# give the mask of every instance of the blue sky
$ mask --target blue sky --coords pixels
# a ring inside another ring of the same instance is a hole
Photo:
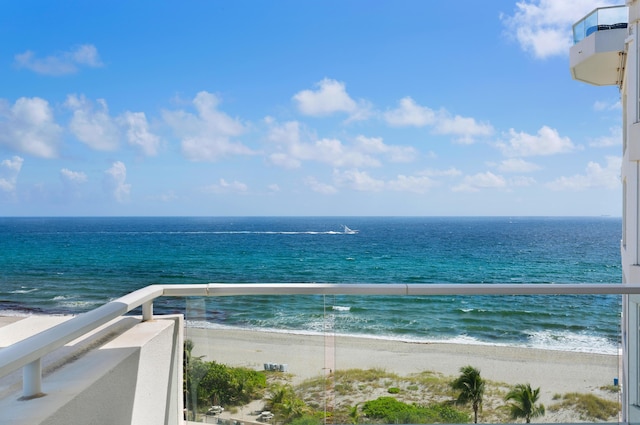
[[[572,24],[598,6],[623,3],[585,0],[459,1],[244,1],[25,1],[0,2],[0,216],[261,215],[407,215],[411,216],[488,215],[621,215],[621,111],[617,87],[594,87],[571,79],[568,63]]]

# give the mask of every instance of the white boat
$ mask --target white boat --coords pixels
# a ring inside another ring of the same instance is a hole
[[[356,234],[360,231],[351,229],[345,225],[343,225],[344,229],[344,234]]]

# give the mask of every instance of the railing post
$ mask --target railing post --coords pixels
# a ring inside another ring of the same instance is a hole
[[[42,379],[42,365],[41,358],[39,358],[28,364],[23,367],[23,399],[32,398],[42,394],[42,389],[41,385]]]
[[[142,304],[142,321],[148,321],[153,319],[153,301],[149,301]]]

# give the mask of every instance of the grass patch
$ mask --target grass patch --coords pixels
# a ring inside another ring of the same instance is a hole
[[[556,411],[564,408],[574,410],[580,414],[582,419],[587,420],[599,420],[604,421],[609,419],[618,415],[620,407],[619,403],[601,398],[592,394],[568,393],[563,396],[562,401],[553,405],[548,408],[552,411]]]
[[[401,378],[396,374],[387,372],[384,369],[376,368],[371,369],[359,369],[337,370],[334,374],[336,381],[355,381],[360,383],[365,382],[371,382],[386,379],[394,381]]]
[[[612,385],[608,385],[602,386],[600,388],[601,390],[609,392],[614,394],[620,392],[620,386],[611,384]]]

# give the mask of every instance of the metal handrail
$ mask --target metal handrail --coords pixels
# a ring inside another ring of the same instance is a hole
[[[142,305],[142,321],[153,319],[153,301],[161,296],[180,297],[262,295],[382,295],[407,296],[474,295],[622,295],[640,294],[640,284],[454,284],[337,284],[289,283],[234,284],[211,283],[210,284],[164,285],[151,285],[135,291],[88,312],[79,315],[71,319],[0,350],[0,377],[3,377],[23,367],[23,398],[37,397],[41,392],[42,373],[41,362],[42,357],[73,340],[94,330],[100,326]]]

